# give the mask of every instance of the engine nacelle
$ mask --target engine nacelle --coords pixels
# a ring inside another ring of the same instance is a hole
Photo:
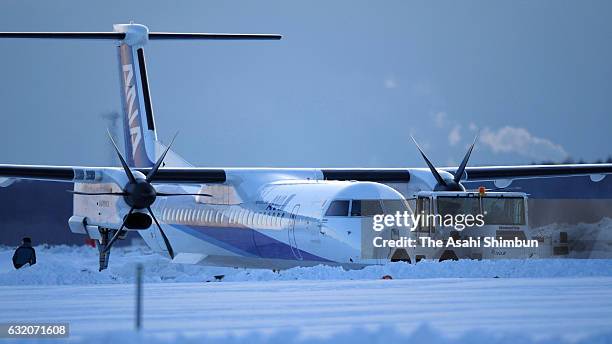
[[[145,230],[152,226],[152,218],[148,214],[139,212],[132,212],[127,218],[125,227],[129,230]]]

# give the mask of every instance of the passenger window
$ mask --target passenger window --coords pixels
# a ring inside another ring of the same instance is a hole
[[[328,216],[348,216],[349,208],[349,201],[347,200],[336,200],[332,202],[331,203],[325,215]]]

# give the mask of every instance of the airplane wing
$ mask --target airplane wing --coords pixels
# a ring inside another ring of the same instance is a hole
[[[612,174],[612,164],[566,164],[562,165],[538,165],[504,166],[466,167],[461,180],[468,181],[486,180],[509,179],[553,177],[608,174]],[[372,168],[354,169],[331,168],[329,169],[321,169],[325,180],[347,180],[402,183],[410,181],[410,168],[402,168],[374,169]],[[440,169],[454,174],[458,167],[446,167]]]
[[[535,178],[548,177],[576,176],[579,175],[589,175],[612,174],[612,164],[607,163],[605,164],[574,164],[552,165],[534,165],[512,166],[496,166],[474,167],[467,167],[462,179],[467,181],[484,180],[507,179]],[[449,172],[454,172],[457,168],[444,168]]]
[[[44,180],[64,182],[72,182],[82,180],[96,180],[96,174],[104,171],[114,169],[121,170],[121,168],[109,167],[91,167],[69,166],[21,165],[0,165],[0,177],[21,179]],[[226,179],[226,175],[224,169],[196,168],[160,168],[150,182],[179,183],[223,183]],[[133,169],[141,172],[147,176],[151,168],[137,168]]]
[[[551,177],[586,175],[612,174],[612,164],[567,164],[563,165],[538,165],[467,167],[461,179],[467,181]],[[22,179],[46,180],[66,182],[72,182],[82,180],[94,180],[96,172],[108,169],[122,169],[117,167],[48,166],[40,165],[0,165],[0,177]],[[185,184],[204,183],[222,183],[226,181],[226,174],[224,169],[186,167],[184,168],[160,168],[151,181],[155,183],[181,183]],[[349,180],[383,182],[408,182],[410,178],[410,168],[392,168],[388,169],[321,169],[325,180]],[[146,176],[151,168],[135,168]],[[452,167],[440,169],[453,173],[458,168]]]

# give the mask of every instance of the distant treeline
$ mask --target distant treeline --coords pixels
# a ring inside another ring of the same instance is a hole
[[[593,163],[597,164],[604,163],[612,163],[612,156],[610,156],[606,159],[599,159],[595,161],[586,161],[583,159],[581,159],[577,161],[571,158],[568,158],[560,162],[552,161],[533,162],[530,164],[535,165],[548,165],[569,164],[588,164]]]

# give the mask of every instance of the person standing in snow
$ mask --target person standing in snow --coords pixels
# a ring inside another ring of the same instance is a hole
[[[30,237],[26,237],[22,239],[22,244],[16,250],[12,258],[13,264],[16,269],[19,269],[26,264],[32,265],[36,264],[36,254],[34,249],[32,246],[32,242]]]

